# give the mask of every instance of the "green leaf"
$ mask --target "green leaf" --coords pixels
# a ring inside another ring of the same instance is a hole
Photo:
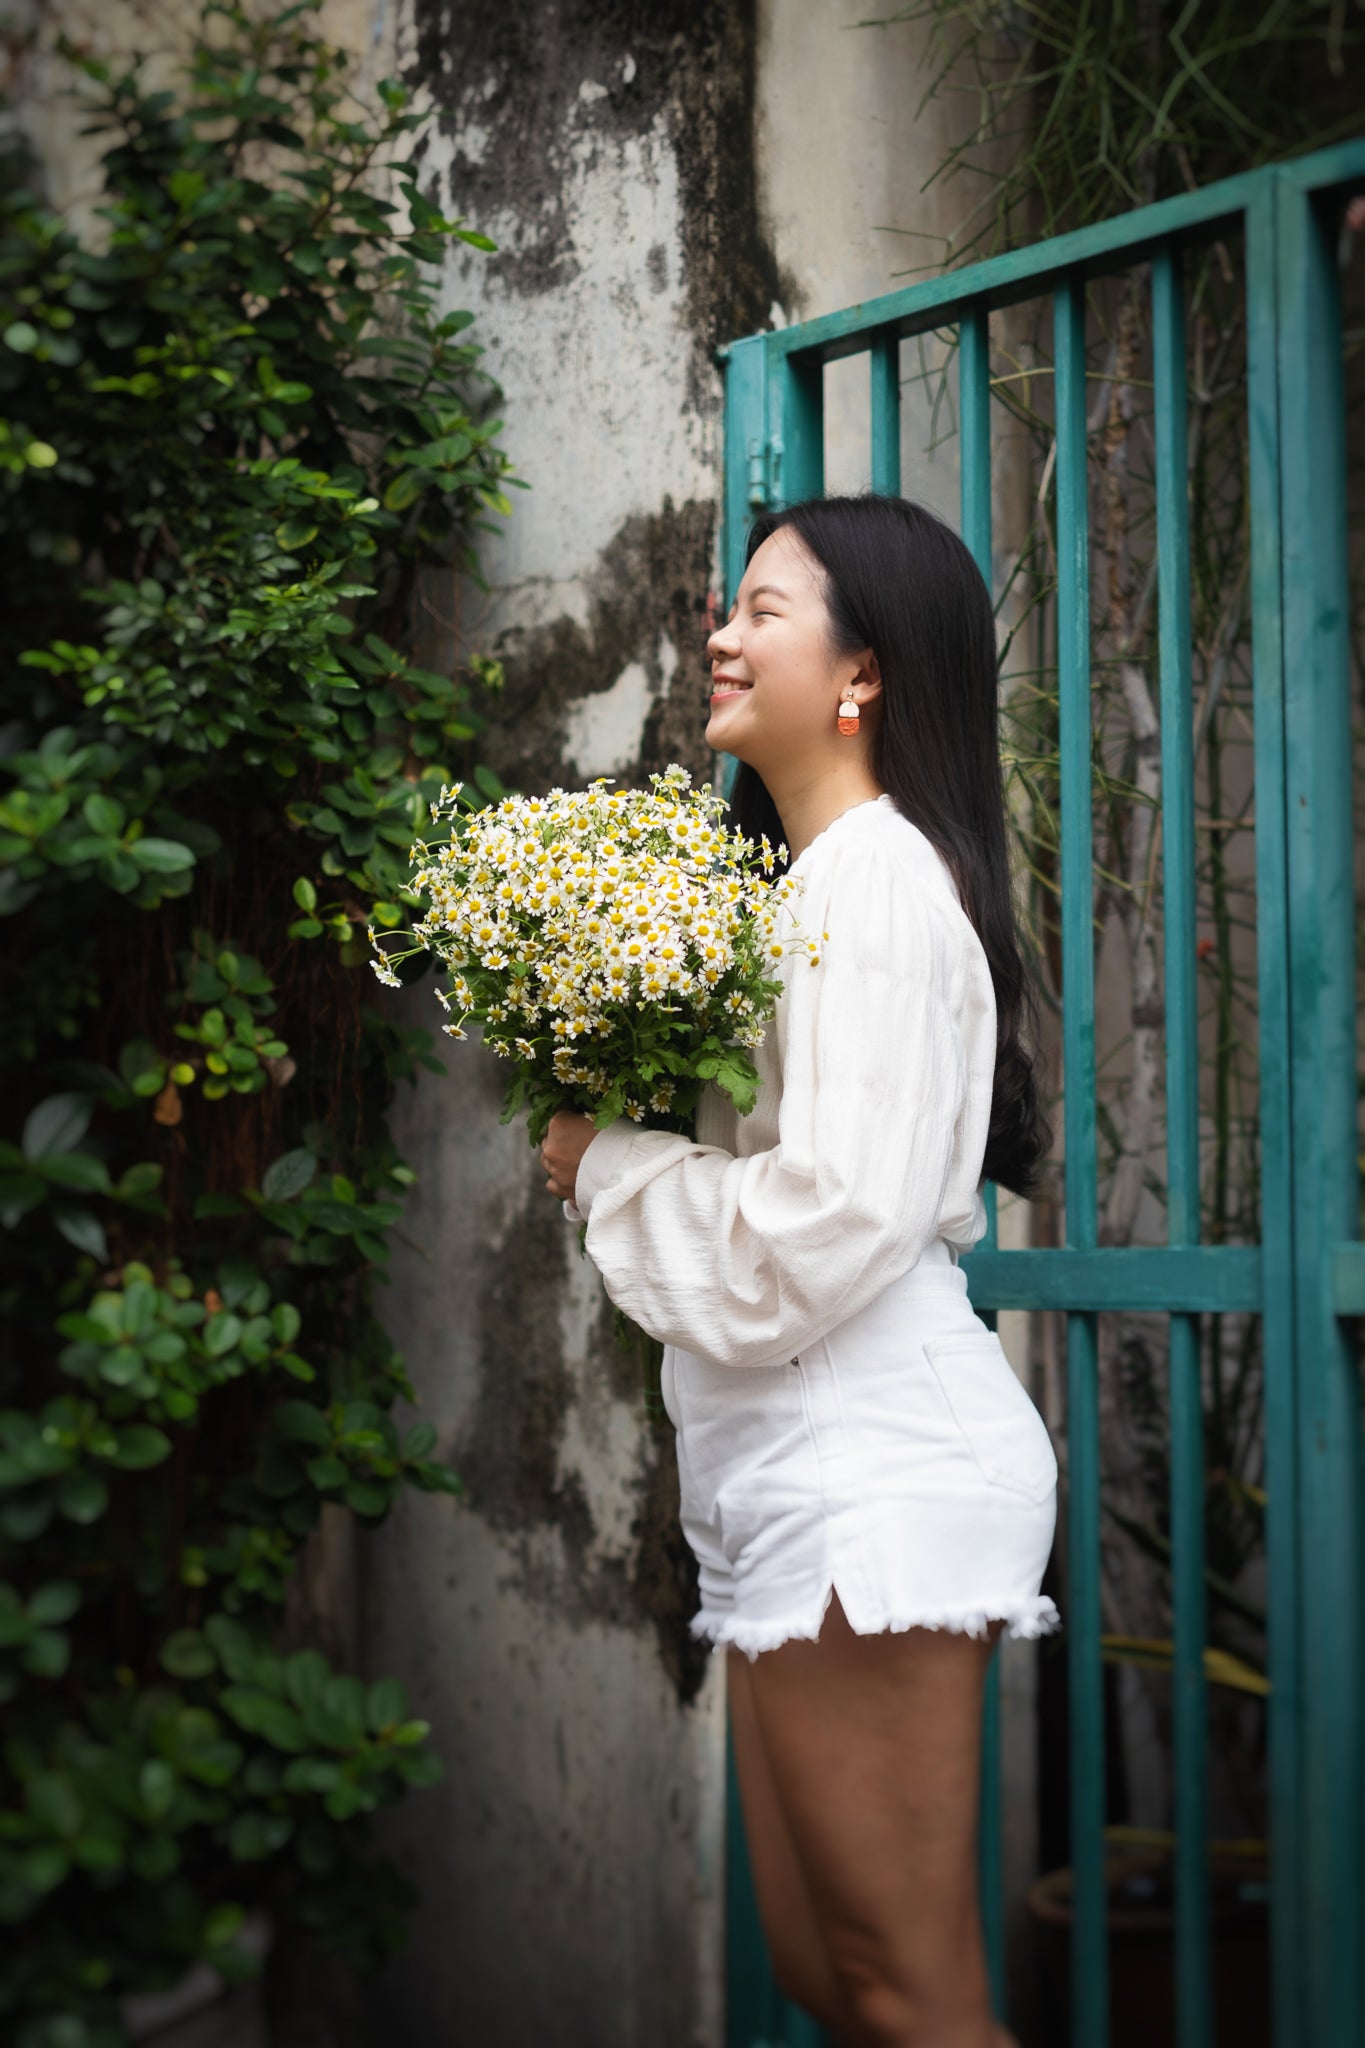
[[[33,1636],[21,1654],[21,1662],[30,1673],[43,1678],[56,1679],[64,1675],[70,1663],[71,1647],[67,1636],[55,1630],[42,1630]]]
[[[87,797],[83,806],[83,814],[94,832],[115,837],[122,832],[126,818],[125,807],[111,796],[96,792]]]
[[[348,1478],[348,1470],[344,1463],[332,1454],[309,1459],[305,1468],[310,1482],[320,1490],[332,1490],[342,1487]]]
[[[305,1717],[321,1699],[323,1690],[331,1675],[329,1666],[319,1652],[312,1650],[302,1650],[291,1655],[285,1661],[285,1685],[289,1699]]]
[[[241,1686],[228,1686],[219,1697],[224,1710],[248,1733],[260,1735],[278,1749],[295,1753],[307,1748],[307,1740],[301,1720],[293,1708],[258,1689]]]
[[[274,1854],[287,1843],[293,1831],[294,1822],[289,1815],[250,1811],[237,1815],[229,1828],[228,1843],[229,1851],[234,1860],[241,1862],[263,1860]]]
[[[58,1490],[57,1507],[65,1518],[82,1526],[90,1525],[102,1516],[108,1505],[108,1486],[102,1475],[87,1468],[78,1468],[64,1477]]]
[[[24,1156],[31,1161],[41,1161],[72,1150],[84,1136],[91,1120],[92,1108],[90,1098],[82,1094],[66,1093],[48,1097],[31,1111],[24,1125],[21,1141]]]
[[[69,1204],[54,1205],[53,1217],[60,1234],[78,1250],[86,1253],[102,1263],[107,1263],[109,1254],[103,1226],[91,1211]]]
[[[391,1492],[382,1486],[368,1480],[353,1480],[344,1488],[343,1497],[345,1505],[355,1513],[370,1517],[377,1517],[387,1512],[391,1499]]]
[[[207,181],[203,172],[189,168],[179,168],[171,173],[167,181],[167,188],[174,203],[183,210],[192,206],[205,193]]]
[[[284,522],[275,529],[275,537],[281,546],[291,551],[304,546],[316,538],[319,529],[316,523],[303,518],[296,518]]]
[[[325,1796],[324,1803],[325,1809],[331,1819],[338,1822],[343,1822],[369,1807],[370,1801],[358,1785],[347,1779],[340,1782]]]
[[[380,1679],[370,1688],[367,1699],[367,1717],[370,1729],[376,1734],[405,1722],[409,1711],[407,1696],[401,1682],[394,1678]]]
[[[271,1325],[276,1338],[282,1345],[291,1345],[298,1336],[301,1325],[301,1315],[292,1302],[280,1302],[271,1311]]]
[[[210,1642],[228,1678],[236,1683],[250,1683],[255,1677],[259,1654],[251,1635],[242,1625],[225,1614],[210,1615],[203,1625],[203,1632]]]
[[[26,1640],[30,1632],[30,1622],[22,1602],[12,1586],[0,1582],[0,1649],[10,1649]]]
[[[346,1674],[331,1677],[323,1690],[321,1705],[333,1722],[347,1731],[350,1741],[357,1744],[363,1741],[366,1733],[366,1692],[358,1679]]]
[[[144,873],[172,873],[192,868],[195,862],[195,856],[189,847],[179,842],[163,838],[145,837],[134,841],[128,850],[132,859]]]
[[[317,907],[317,891],[312,881],[305,877],[298,877],[293,884],[293,897],[297,905],[307,913],[312,913]]]
[[[56,1771],[46,1770],[29,1777],[24,1788],[24,1801],[31,1818],[44,1832],[70,1839],[79,1831],[83,1817],[82,1806],[75,1788],[68,1777]]]
[[[117,1433],[117,1445],[111,1462],[123,1469],[136,1470],[148,1469],[161,1463],[170,1453],[172,1446],[169,1438],[158,1428],[145,1424],[133,1424],[119,1429]]]
[[[88,1193],[107,1193],[110,1189],[110,1178],[105,1162],[86,1152],[72,1151],[62,1154],[58,1154],[43,1162],[44,1177],[55,1185]]]
[[[410,468],[400,471],[387,486],[383,495],[383,502],[386,509],[394,512],[405,510],[429,489],[431,480],[418,469]]]
[[[177,1871],[180,1861],[180,1852],[174,1836],[166,1833],[153,1833],[142,1837],[133,1844],[129,1854],[129,1863],[135,1874],[149,1884],[161,1885]]]
[[[121,1199],[128,1200],[148,1194],[160,1186],[164,1173],[162,1166],[154,1162],[138,1162],[126,1169],[117,1186],[117,1193]]]
[[[237,1938],[246,1919],[246,1909],[241,1904],[225,1902],[213,1906],[205,1917],[201,1937],[201,1944],[205,1950],[212,1951],[225,1948]]]
[[[211,1316],[204,1326],[203,1339],[207,1351],[211,1357],[220,1357],[237,1347],[242,1335],[243,1325],[240,1318],[228,1312],[221,1312]]]
[[[41,1587],[28,1599],[27,1610],[29,1620],[35,1627],[56,1627],[71,1619],[81,1605],[81,1592],[74,1582],[67,1580],[55,1580]]]
[[[332,1434],[331,1426],[322,1410],[310,1402],[298,1399],[288,1399],[280,1403],[274,1414],[274,1425],[278,1433],[288,1441],[319,1445],[329,1442]]]
[[[28,1851],[23,1860],[22,1869],[23,1882],[32,1891],[39,1893],[51,1891],[63,1882],[70,1867],[70,1858],[57,1844],[39,1844]]]
[[[161,1647],[160,1660],[164,1669],[174,1677],[189,1679],[206,1676],[216,1669],[216,1659],[208,1642],[197,1630],[183,1629],[172,1634]]]
[[[262,1192],[267,1201],[282,1202],[291,1200],[307,1188],[314,1178],[317,1168],[316,1155],[310,1150],[299,1148],[279,1156],[267,1169],[263,1179]]]
[[[425,1458],[435,1448],[438,1438],[436,1426],[429,1421],[423,1420],[412,1427],[405,1438],[403,1449],[405,1458]]]

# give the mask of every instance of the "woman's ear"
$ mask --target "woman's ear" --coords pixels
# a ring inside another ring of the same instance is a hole
[[[869,648],[864,651],[857,672],[852,680],[862,696],[865,691],[864,701],[870,701],[880,696],[882,688],[882,680],[879,664],[874,651]]]

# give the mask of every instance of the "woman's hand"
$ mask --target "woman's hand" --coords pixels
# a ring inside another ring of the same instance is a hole
[[[553,1116],[540,1149],[540,1159],[547,1176],[546,1191],[560,1200],[573,1200],[580,1161],[597,1133],[597,1128],[588,1116],[564,1109]]]

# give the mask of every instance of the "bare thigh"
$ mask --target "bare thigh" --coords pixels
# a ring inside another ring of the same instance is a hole
[[[748,1670],[740,1721],[750,1712],[767,1774],[749,1772],[763,1838],[755,1853],[755,1877],[773,1950],[818,1951],[819,1963],[804,1980],[822,2018],[835,2003],[849,2042],[943,2048],[990,2048],[1005,2037],[991,2023],[977,1900],[976,1836],[982,1691],[991,1645],[963,1634],[925,1629],[858,1637],[835,1597],[816,1643],[792,1642],[760,1656]]]

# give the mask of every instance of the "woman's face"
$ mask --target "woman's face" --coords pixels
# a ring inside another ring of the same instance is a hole
[[[729,753],[756,770],[771,788],[776,769],[784,778],[815,771],[836,747],[851,746],[837,734],[838,705],[845,685],[853,683],[864,707],[876,693],[874,656],[838,655],[831,644],[824,571],[790,528],[781,527],[760,545],[746,569],[728,620],[709,637],[706,650],[713,672],[710,716],[705,736],[709,746]]]

